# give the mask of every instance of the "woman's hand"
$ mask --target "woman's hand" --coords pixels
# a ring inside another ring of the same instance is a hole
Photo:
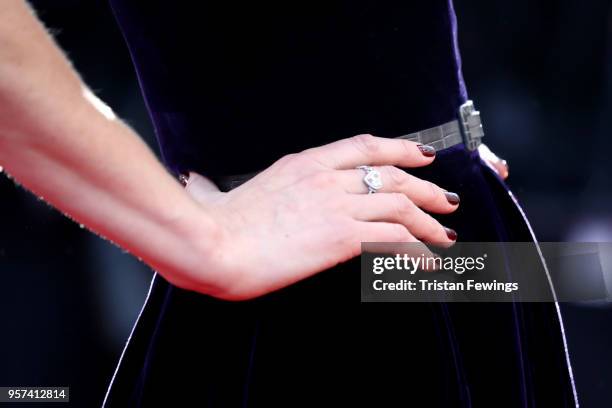
[[[91,95],[61,51],[33,15],[26,2],[19,0],[5,0],[0,15],[0,135],[0,164],[21,184],[72,218],[137,256],[179,286],[230,299],[246,299],[261,295],[291,284],[353,257],[361,252],[361,242],[427,242],[450,245],[456,237],[453,231],[447,230],[424,211],[447,213],[457,209],[458,197],[430,183],[411,176],[393,166],[414,167],[429,165],[435,157],[432,150],[404,140],[384,139],[362,135],[285,157],[242,186],[228,193],[221,193],[199,176],[193,174],[187,187],[195,200],[184,191],[135,133],[117,119]],[[379,193],[368,195],[359,165],[381,166],[384,187]]]
[[[485,144],[481,144],[478,148],[479,154],[483,161],[499,175],[504,180],[508,178],[509,174],[509,167],[507,161],[499,157],[488,148]]]
[[[361,254],[361,242],[425,242],[445,246],[453,245],[457,233],[446,228],[424,211],[449,214],[458,208],[459,197],[429,182],[419,179],[397,168],[426,166],[434,160],[435,151],[430,147],[399,139],[378,138],[370,135],[361,135],[286,156],[241,186],[227,193],[220,192],[210,181],[192,172],[186,186],[187,191],[206,208],[206,212],[215,219],[219,229],[213,251],[207,243],[207,257],[192,277],[183,277],[174,284],[222,298],[237,300],[257,297],[296,282]],[[382,176],[383,188],[375,194],[367,194],[368,190],[363,181],[364,171],[355,167],[360,165],[376,166]],[[191,240],[208,240],[195,227],[191,232]],[[430,253],[422,244],[417,253]]]

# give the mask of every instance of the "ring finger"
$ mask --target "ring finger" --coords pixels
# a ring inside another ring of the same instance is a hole
[[[460,200],[458,195],[454,193],[446,191],[433,183],[411,175],[404,171],[394,166],[373,167],[374,170],[379,171],[382,181],[382,188],[377,191],[380,193],[401,193],[407,196],[414,204],[428,211],[439,213],[449,213],[456,210]],[[338,170],[336,172],[340,186],[344,186],[346,192],[354,194],[363,194],[368,192],[368,188],[364,182],[365,172],[361,169],[355,169],[351,170]]]

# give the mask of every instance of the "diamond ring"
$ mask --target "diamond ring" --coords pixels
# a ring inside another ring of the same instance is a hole
[[[365,174],[363,178],[363,183],[367,186],[368,190],[368,194],[372,194],[375,193],[383,187],[382,178],[380,172],[369,166],[363,165],[365,166],[358,166],[357,169],[364,170]]]

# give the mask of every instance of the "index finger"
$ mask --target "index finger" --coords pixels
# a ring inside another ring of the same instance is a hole
[[[367,134],[362,134],[308,150],[304,153],[313,154],[320,163],[334,169],[351,169],[361,165],[391,165],[401,167],[421,167],[429,164],[434,160],[436,152],[433,147],[408,140],[377,137]]]

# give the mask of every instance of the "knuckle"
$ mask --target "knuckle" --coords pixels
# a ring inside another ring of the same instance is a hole
[[[317,148],[310,148],[295,154],[295,160],[299,161],[301,163],[305,161],[316,161],[319,154],[320,154],[320,150]]]
[[[439,198],[441,190],[437,185],[429,181],[426,181],[425,189],[426,191],[426,195],[425,197],[428,202],[433,202],[437,200]]]
[[[380,144],[376,137],[370,134],[361,134],[354,136],[350,139],[357,150],[368,156],[375,154],[380,148]]]
[[[400,188],[405,185],[407,179],[407,175],[405,172],[394,166],[385,166],[384,171],[388,178],[393,188]]]
[[[352,204],[352,200],[347,195],[343,194],[338,194],[334,191],[330,192],[332,193],[326,195],[323,199],[324,200],[321,205],[328,210],[335,214],[345,215],[347,211],[347,208],[351,208]],[[335,224],[339,229],[339,231],[345,231],[340,227],[344,226],[339,224]]]
[[[346,239],[343,244],[342,248],[340,249],[340,253],[347,254],[341,258],[350,259],[358,256],[362,253],[361,246],[361,241],[358,239],[352,238],[350,239]]]
[[[361,239],[353,237],[350,240],[347,244],[348,254],[348,258],[353,258],[358,256],[362,254],[363,243]]]
[[[392,229],[391,235],[393,239],[393,242],[404,242],[409,240],[410,236],[410,234],[408,230],[405,226],[398,224],[393,224]]]
[[[441,242],[446,241],[448,240],[445,233],[444,232],[442,226],[438,223],[436,222],[431,224],[430,228],[430,232],[429,232],[431,236],[436,238],[437,241]]]
[[[433,240],[440,242],[446,241],[446,234],[444,234],[444,230],[440,223],[431,217],[429,217],[425,231],[428,237]]]
[[[303,152],[299,153],[294,153],[286,155],[281,158],[275,163],[275,167],[289,171],[296,175],[303,175],[309,173],[313,170],[313,162],[311,158],[311,154]]]
[[[348,251],[352,257],[358,255],[361,251],[361,240],[359,236],[359,230],[348,220],[344,221],[339,221],[336,225],[340,233],[336,234],[333,239],[332,246],[341,253]]]
[[[290,165],[295,162],[298,158],[299,154],[295,153],[291,153],[284,156],[277,160],[275,164],[278,166],[285,166]]]
[[[399,139],[400,142],[407,155],[411,156],[415,154],[418,143],[416,142],[403,139]]]
[[[393,197],[395,204],[395,209],[398,216],[401,219],[408,217],[412,214],[414,209],[414,205],[412,201],[408,197],[403,194],[399,193],[393,193]]]

